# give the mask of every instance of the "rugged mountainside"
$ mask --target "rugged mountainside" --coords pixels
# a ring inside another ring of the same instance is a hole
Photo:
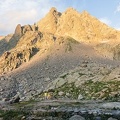
[[[96,42],[101,42],[107,39],[107,40],[110,39],[108,40],[114,39],[118,39],[118,38],[120,34],[120,32],[117,31],[109,27],[103,23],[102,23],[97,19],[89,14],[87,11],[83,11],[82,13],[79,13],[75,10],[71,8],[70,8],[66,10],[61,16],[58,23],[58,27],[57,31],[59,34],[66,35],[70,36],[79,41],[91,42],[93,44]]]
[[[51,8],[48,14],[42,19],[33,25],[28,25],[22,26],[18,24],[15,30],[14,34],[11,34],[0,40],[0,70],[1,78],[0,91],[1,97],[0,99],[14,96],[19,92],[23,99],[28,99],[32,97],[36,94],[39,94],[47,85],[49,83],[55,79],[61,74],[72,69],[74,69],[80,65],[85,61],[96,63],[97,69],[99,69],[99,64],[104,64],[105,67],[110,66],[115,66],[119,65],[120,56],[119,54],[120,48],[119,50],[120,42],[119,40],[120,36],[120,32],[114,29],[109,27],[103,23],[102,23],[97,19],[89,14],[88,12],[84,11],[81,14],[72,8],[68,8],[65,12],[61,13],[56,10],[56,8]],[[110,59],[115,59],[114,61]],[[119,72],[119,66],[118,69]]]
[[[46,90],[48,93],[52,90],[54,90],[53,95],[57,98],[61,97],[78,99],[95,100],[100,100],[98,99],[107,100],[120,100],[120,72],[119,67],[107,66],[103,64],[98,64],[85,61],[84,62],[74,69],[69,71],[62,74],[56,79],[47,85],[45,92]]]

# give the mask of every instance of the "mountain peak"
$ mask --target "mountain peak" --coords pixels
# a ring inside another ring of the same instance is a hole
[[[61,15],[61,13],[57,11],[58,10],[54,7],[52,7],[46,16],[37,23],[38,26],[38,30],[41,31],[47,32],[50,33],[55,33],[56,29],[57,29],[57,25],[58,19]]]
[[[88,11],[84,10],[81,14],[85,16],[90,16],[90,13]]]
[[[56,12],[57,12],[57,9],[54,7],[53,6],[50,10],[51,13]]]
[[[89,14],[89,12],[85,10],[81,13],[85,14]]]
[[[70,8],[66,9],[65,13],[70,13],[77,12],[77,10],[71,7],[68,7]]]

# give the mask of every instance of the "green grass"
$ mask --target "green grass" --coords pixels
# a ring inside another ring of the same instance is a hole
[[[27,116],[29,114],[21,111],[15,111],[11,110],[7,111],[2,111],[1,109],[0,113],[0,117],[4,119],[2,120],[22,120],[20,119],[24,116]]]
[[[66,45],[65,52],[69,52],[73,50],[72,46],[74,45],[72,44],[79,44],[79,42],[74,39],[70,37],[67,37],[67,44]]]
[[[72,37],[68,37],[67,40],[69,43],[75,44],[79,44],[80,43],[73,38]]]
[[[33,106],[34,103],[38,101],[33,100],[29,100],[29,101],[20,102],[20,103],[13,104],[15,107],[19,109],[26,106]]]
[[[54,95],[55,97],[59,97],[58,93],[60,92],[58,91],[63,91],[65,93],[64,96],[65,97],[66,97],[66,93],[69,93],[70,95],[69,97],[73,99],[77,99],[79,94],[81,94],[84,98],[84,99],[88,100],[95,99],[95,100],[99,99],[103,99],[107,100],[116,101],[120,99],[120,95],[111,95],[112,92],[115,92],[120,90],[120,82],[118,81],[112,81],[104,82],[100,81],[94,82],[91,80],[90,80],[86,82],[79,87],[76,87],[74,83],[70,83],[70,84],[67,83],[60,87],[56,89],[55,90]],[[104,92],[101,92],[102,91]]]

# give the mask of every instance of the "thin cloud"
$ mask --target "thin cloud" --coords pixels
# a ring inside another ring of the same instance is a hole
[[[115,29],[120,31],[120,26],[116,26],[118,27],[114,27]]]
[[[14,30],[17,24],[19,24],[19,23],[23,25],[26,24],[34,24],[34,22],[36,22],[44,16],[49,10],[52,6],[52,5],[49,0],[43,0],[45,1],[41,0],[36,1],[34,0],[26,0],[28,1],[22,0],[0,0],[0,19],[1,17],[0,22],[0,35],[4,34],[4,35],[8,34],[12,32],[14,32]]]
[[[120,3],[119,3],[115,11],[113,12],[115,13],[120,12]]]
[[[120,28],[116,28],[116,29],[120,31]]]
[[[106,17],[104,18],[100,18],[99,20],[104,23],[108,25],[111,25],[111,21],[107,18]]]
[[[23,24],[21,25],[26,24],[30,23],[29,22],[33,23],[34,22],[36,17],[37,17],[37,11],[34,9],[33,9],[29,11],[10,11],[4,14],[5,16],[7,16],[2,19],[0,19],[0,33],[11,33],[9,32],[14,31],[15,28],[18,23]]]

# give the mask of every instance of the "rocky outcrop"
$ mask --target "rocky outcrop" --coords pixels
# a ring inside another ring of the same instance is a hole
[[[99,44],[95,46],[95,50],[103,56],[110,59],[115,60],[120,60],[120,44],[119,43],[117,44],[113,44],[115,45],[107,43],[102,43],[100,44]]]
[[[54,96],[59,98],[61,95],[59,95],[59,92],[64,92],[62,93],[62,97],[67,97],[73,99],[92,99],[113,100],[115,99],[120,100],[120,91],[118,90],[120,86],[120,81],[119,77],[115,77],[115,76],[119,76],[119,72],[116,72],[120,69],[119,67],[115,69],[109,66],[104,67],[104,64],[103,66],[101,65],[90,63],[82,63],[85,65],[82,65],[71,71],[65,73],[61,75],[55,80],[48,84],[48,85],[45,91],[54,90]],[[112,89],[111,87],[112,85]]]
[[[119,44],[114,47],[113,48],[113,59],[116,60],[120,60],[120,44]]]
[[[66,35],[70,36],[79,41],[83,41],[88,43],[95,44],[101,41],[107,40],[112,39],[110,40],[118,39],[120,35],[120,32],[115,30],[116,29],[113,29],[109,27],[103,23],[99,21],[99,20],[92,16],[86,11],[84,11],[81,13],[77,12],[75,9],[71,8],[68,9],[63,13],[62,14],[58,21],[57,32],[55,33],[62,35]]]
[[[16,27],[14,34],[14,36],[20,38],[22,35],[22,28],[20,24],[19,23]]]
[[[38,30],[44,32],[51,33],[55,33],[57,29],[57,23],[59,18],[61,14],[61,13],[57,11],[57,9],[53,7],[52,9],[51,7],[51,9],[47,15],[42,19],[38,22],[37,21]]]
[[[86,119],[79,115],[75,115],[70,118],[68,119],[71,120],[84,120]]]
[[[22,26],[22,33],[25,34],[26,32],[33,31],[32,27],[29,25],[26,25]]]
[[[28,62],[33,55],[37,52],[37,48],[31,47],[29,48],[27,48],[23,50],[17,50],[12,52],[12,51],[5,52],[2,56],[0,60],[1,64],[0,65],[1,70],[0,68],[0,73],[11,71],[14,69],[18,68],[22,63],[27,62]]]

